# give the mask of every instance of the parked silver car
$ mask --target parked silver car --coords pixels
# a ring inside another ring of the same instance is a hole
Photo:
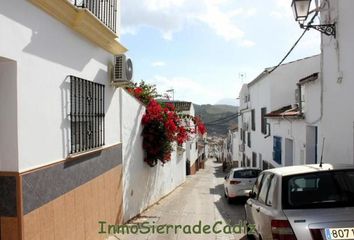
[[[248,195],[252,188],[261,170],[257,168],[247,167],[244,167],[240,168],[235,168],[231,169],[229,173],[225,177],[224,185],[224,189],[225,197],[227,197],[229,201],[234,198],[242,196],[248,196]]]
[[[354,166],[323,164],[322,166],[318,165],[306,165],[276,168],[264,171],[258,177],[247,201],[245,205],[246,214],[246,218],[249,224],[254,224],[256,238],[265,240],[272,239],[323,240],[346,239],[354,239]]]

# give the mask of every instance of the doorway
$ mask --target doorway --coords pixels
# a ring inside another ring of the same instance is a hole
[[[294,165],[293,158],[293,140],[291,139],[286,138],[285,141],[285,166],[290,166]]]
[[[306,129],[306,164],[316,164],[317,162],[317,143],[318,145],[317,130],[318,132],[317,126],[307,126]]]

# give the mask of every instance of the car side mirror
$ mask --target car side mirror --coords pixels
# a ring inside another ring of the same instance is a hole
[[[248,195],[250,199],[251,197],[252,199],[256,197],[256,193],[255,193],[251,191],[250,191]]]

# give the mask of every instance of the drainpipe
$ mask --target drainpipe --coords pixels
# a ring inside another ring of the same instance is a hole
[[[298,83],[297,85],[298,89],[298,93],[299,95],[298,99],[299,113],[301,117],[302,114],[302,109],[301,94],[302,96],[301,88],[301,84]]]

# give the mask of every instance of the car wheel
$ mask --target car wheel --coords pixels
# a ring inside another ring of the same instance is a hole
[[[247,240],[255,240],[256,239],[254,235],[252,234],[248,234],[248,233],[250,230],[249,225],[248,227],[248,223],[246,224],[247,228],[247,234],[246,236]]]
[[[255,237],[252,235],[246,235],[246,239],[249,240],[255,240]]]

